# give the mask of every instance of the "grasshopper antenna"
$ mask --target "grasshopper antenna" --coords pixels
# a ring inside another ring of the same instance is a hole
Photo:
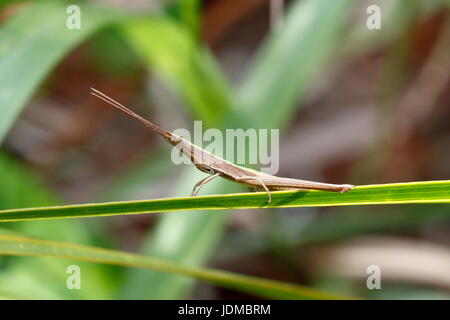
[[[153,131],[158,133],[166,138],[169,138],[173,135],[167,131],[162,129],[156,125],[137,114],[132,111],[128,108],[118,102],[105,94],[94,88],[91,88],[91,94],[96,97],[100,99],[122,112],[126,114],[132,118],[140,122],[145,126],[149,128]]]

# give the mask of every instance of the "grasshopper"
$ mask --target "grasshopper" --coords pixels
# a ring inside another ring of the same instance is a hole
[[[210,175],[199,181],[194,187],[191,195],[195,197],[203,186],[217,177],[221,177],[234,182],[245,185],[252,191],[259,190],[264,190],[268,195],[268,203],[272,202],[271,191],[301,189],[320,190],[338,192],[344,193],[355,187],[349,184],[332,184],[273,176],[262,172],[236,165],[212,154],[193,144],[189,141],[169,131],[163,129],[137,114],[105,94],[91,87],[91,94],[100,99],[139,122],[149,129],[158,134],[170,144],[182,151],[200,171]]]

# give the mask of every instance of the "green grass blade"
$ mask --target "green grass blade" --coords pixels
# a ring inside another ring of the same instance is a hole
[[[205,122],[209,126],[215,126],[219,128],[247,127],[284,127],[297,107],[297,100],[314,75],[309,71],[313,68],[318,69],[326,61],[316,58],[328,55],[333,51],[336,40],[330,34],[337,36],[336,30],[341,24],[346,12],[342,5],[342,1],[320,1],[320,6],[311,6],[316,0],[307,1],[297,1],[294,12],[288,17],[284,29],[270,36],[264,48],[264,52],[279,52],[284,58],[279,59],[271,54],[261,54],[257,62],[251,66],[249,76],[245,78],[244,84],[237,89],[238,95],[237,100],[231,101],[234,108],[230,114],[225,114],[225,120],[216,124],[211,121]],[[145,240],[144,251],[147,255],[161,256],[175,260],[198,264],[203,263],[213,250],[224,231],[227,220],[221,211],[211,214],[201,211],[190,213],[164,215],[159,219],[156,230]],[[151,277],[134,269],[132,280],[127,290],[127,297],[134,297],[143,282],[161,289],[147,294],[148,298],[176,298],[187,292],[192,283],[154,272]],[[193,184],[198,181],[197,174],[184,175],[177,193],[182,195],[190,192]],[[177,243],[171,243],[171,252],[167,253],[167,239],[163,236],[173,232],[174,229],[180,234],[176,238]],[[272,77],[273,73],[277,75],[278,81],[277,85],[259,87],[260,81]],[[296,21],[302,17],[304,8],[308,9],[309,18],[304,20],[306,28],[296,28]],[[231,186],[217,183],[212,193],[222,193],[232,191]],[[182,86],[184,82],[178,76],[170,78]],[[150,59],[144,59],[152,68],[157,67]],[[322,15],[327,15],[327,23],[323,26]],[[299,9],[300,2],[307,2],[310,4]],[[212,108],[222,103],[217,102],[207,105]],[[266,117],[273,112],[277,112],[277,117]],[[289,88],[280,92],[280,86]],[[186,101],[192,110],[192,101]],[[297,69],[299,60],[303,67]],[[204,84],[211,82],[205,77]],[[201,115],[202,120],[210,119]],[[313,46],[315,50],[305,50]],[[146,48],[142,45],[134,48]],[[307,36],[311,31],[314,36]],[[252,97],[261,95],[260,99]],[[303,66],[313,66],[304,69]],[[320,32],[316,29],[320,25]],[[286,99],[283,95],[290,95]],[[290,45],[284,45],[290,41]],[[280,101],[272,98],[277,97]]]
[[[216,65],[209,52],[198,44],[194,36],[185,29],[182,24],[165,17],[156,17],[139,20],[134,20],[124,24],[122,29],[126,39],[150,69],[158,74],[180,97],[192,111],[195,117],[199,117],[209,126],[217,124],[228,111],[230,105],[226,82]]]
[[[106,270],[101,270],[102,265],[88,264],[82,266],[85,272],[86,290],[68,290],[60,285],[67,275],[57,271],[67,269],[67,262],[59,259],[44,259],[24,260],[10,259],[4,262],[0,274],[0,287],[10,288],[11,293],[19,293],[23,290],[27,290],[27,295],[32,292],[36,293],[36,297],[44,298],[71,299],[107,298],[111,298],[114,291],[113,284],[114,282],[107,278],[108,274]],[[0,152],[0,208],[4,209],[37,206],[57,205],[56,196],[48,189],[34,172],[24,164],[5,153]],[[82,220],[53,220],[37,222],[30,221],[23,223],[9,223],[7,227],[21,232],[39,237],[44,236],[60,240],[86,244],[92,243],[93,239]]]
[[[430,203],[450,203],[450,181],[431,181],[425,182],[402,183],[377,185],[360,186],[344,194],[322,191],[291,191],[273,192],[272,197],[272,204],[267,206],[267,194],[263,192],[195,197],[107,203],[75,205],[0,211],[0,222],[48,219],[92,217],[133,214],[197,210],[241,209],[272,208],[307,207],[341,206],[360,205]]]
[[[170,17],[161,17],[128,23],[123,27],[125,38],[150,70],[164,80],[186,105],[190,110],[194,118],[200,118],[206,127],[220,126],[221,119],[230,113],[230,106],[228,85],[210,53],[197,41],[198,37],[194,28],[188,30],[184,27],[187,21],[184,15],[179,23]],[[153,257],[161,257],[190,264],[200,265],[205,261],[221,237],[226,224],[226,215],[214,214],[180,214],[166,215],[159,217],[156,227],[144,240],[141,252]],[[180,277],[169,274],[139,270],[131,270],[126,280],[123,292],[123,298],[171,299],[181,297],[194,282],[190,279]],[[177,184],[175,195],[185,195],[199,179],[198,172],[190,174],[191,170],[187,170]],[[184,1],[179,9],[186,9],[188,2],[192,9],[193,1]],[[152,291],[145,290],[143,283],[153,287]],[[140,178],[136,178],[136,184],[139,184]],[[166,247],[170,241],[170,251]],[[118,188],[124,190],[124,185]]]
[[[55,195],[50,191],[33,171],[29,169],[19,161],[15,159],[6,153],[0,151],[0,209],[23,208],[33,206],[45,206],[57,204]]]
[[[8,255],[50,257],[69,259],[131,267],[155,270],[172,273],[195,278],[206,281],[212,284],[268,298],[279,299],[344,299],[342,297],[325,293],[309,288],[297,285],[247,276],[219,270],[186,266],[172,261],[154,258],[112,250],[61,242],[51,241],[31,238],[20,236],[7,232],[0,232],[0,254]],[[150,286],[148,290],[154,290]]]
[[[40,86],[51,69],[75,47],[99,29],[110,24],[121,20],[126,15],[89,5],[85,2],[76,4],[81,7],[81,29],[73,30],[66,29],[66,20],[69,16],[66,12],[67,7],[73,3],[69,1],[33,1],[18,7],[18,11],[0,26],[0,103],[2,112],[0,118],[0,144],[34,92]],[[59,260],[46,259],[46,261],[29,261],[28,269],[24,262],[17,265],[15,260],[8,264],[1,274],[0,283],[9,287],[19,287],[24,284],[26,277],[30,278],[27,284],[28,291],[33,289],[35,284],[40,283],[48,291],[53,291],[56,277],[52,273],[58,266]],[[44,193],[44,188],[36,188],[32,190],[24,186],[13,198],[12,194],[19,185],[19,181],[7,181],[17,170],[13,167],[8,167],[6,172],[1,175],[2,182],[9,184],[8,188],[3,188],[2,194],[7,196],[8,202],[3,200],[2,205],[12,205],[11,200],[16,203],[14,207],[31,206],[30,202],[51,202]],[[35,234],[57,234],[52,227],[58,225],[59,230],[64,230],[64,235],[72,241],[76,239],[80,241],[86,231],[84,227],[76,221],[60,224],[60,221],[50,221],[43,223],[22,224],[13,226],[24,230],[31,231]],[[108,297],[98,293],[103,290],[107,291],[110,287],[100,280],[104,273],[99,273],[95,266],[85,268],[89,278],[89,290],[85,290],[78,297],[91,294],[100,297]],[[23,183],[31,181],[31,177],[22,179]],[[18,204],[17,201],[27,201],[28,203]],[[57,291],[62,286],[56,286]],[[60,292],[67,293],[67,289]],[[42,291],[41,296],[46,296]]]
[[[30,97],[50,70],[75,46],[101,27],[118,20],[117,14],[80,4],[82,13],[82,27],[78,30],[69,30],[66,26],[66,8],[70,3],[63,1],[37,1],[26,7],[23,11],[15,15],[0,28],[0,103],[2,110],[0,121],[0,144],[10,128],[24,107]]]
[[[184,24],[190,31],[191,35],[198,36],[201,21],[200,17],[202,2],[202,0],[183,0],[175,3],[174,7],[169,7],[169,11],[174,13],[172,15],[176,16],[177,20]]]
[[[277,128],[285,125],[290,119],[295,110],[293,107],[309,86],[312,79],[325,64],[341,37],[342,28],[351,0],[306,0],[293,3],[288,13],[283,26],[274,30],[273,34],[265,44],[253,63],[243,84],[238,93],[238,107],[245,112],[244,118],[252,118],[253,126],[264,128],[269,127]]]

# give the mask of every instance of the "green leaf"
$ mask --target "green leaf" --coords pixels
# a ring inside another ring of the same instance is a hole
[[[201,115],[203,107],[195,107],[195,99],[184,99],[189,107],[204,120],[207,126],[215,126],[220,129],[238,127],[274,127],[286,125],[296,107],[297,99],[311,81],[313,75],[310,70],[324,64],[324,60],[316,57],[329,55],[333,51],[339,37],[335,31],[342,23],[346,12],[341,1],[306,0],[297,2],[283,29],[271,36],[264,47],[266,52],[279,52],[282,58],[276,57],[272,54],[262,54],[256,63],[251,66],[250,76],[246,77],[244,84],[238,88],[238,100],[231,101],[234,108],[223,116],[220,122],[214,123],[214,117]],[[222,211],[211,214],[199,210],[190,214],[166,214],[159,219],[156,230],[145,240],[144,249],[145,254],[198,264],[202,264],[213,250],[224,231],[227,221],[226,216]],[[145,293],[147,298],[178,298],[192,285],[192,281],[167,277],[160,273],[154,272],[150,276],[136,271],[130,279],[126,292],[126,297],[142,296],[143,283],[157,287],[157,291]],[[187,174],[181,178],[176,194],[189,194],[193,184],[199,180],[198,173]],[[219,181],[209,189],[214,193],[235,192],[236,187]],[[173,68],[164,77],[173,80],[173,84],[180,87],[178,92],[183,92],[183,85],[191,85],[183,80],[183,73],[171,75]],[[207,105],[208,110],[213,110],[227,101],[210,102],[208,95],[202,95],[201,105]],[[152,56],[145,49],[154,50],[149,46],[145,44],[133,47],[144,57]],[[277,85],[263,86],[259,87],[259,83],[277,74]],[[177,46],[175,50],[161,51],[162,55],[166,54],[175,59],[182,59],[184,55],[176,55],[180,50]],[[302,10],[307,10],[307,18],[304,22],[306,28],[296,28],[296,21],[305,15]],[[215,82],[214,70],[210,80],[205,72],[204,81],[199,84],[209,89],[209,82]],[[144,58],[151,68],[163,71],[160,64],[154,63],[155,59]],[[167,249],[168,234],[174,234],[175,229],[178,237],[171,237],[170,252]],[[305,68],[292,68],[300,62]],[[327,22],[323,24],[323,15],[327,16]],[[261,95],[261,99],[252,99],[256,95]],[[165,38],[161,38],[159,43],[164,42]],[[328,37],[332,33],[336,38]],[[285,85],[290,90],[283,90]],[[302,3],[310,3],[303,7]],[[311,31],[315,36],[308,35]],[[313,4],[319,2],[319,7]],[[227,98],[227,93],[221,95]],[[314,46],[314,50],[307,49]],[[316,32],[317,27],[321,32]],[[145,41],[141,36],[140,41]],[[290,45],[284,45],[290,41]],[[275,113],[277,117],[271,117]]]
[[[0,118],[0,143],[5,137],[11,127],[33,93],[42,83],[49,71],[69,52],[76,46],[100,28],[120,20],[125,15],[88,5],[84,2],[64,1],[35,1],[28,3],[24,3],[14,15],[1,26],[0,33],[0,103],[2,107],[2,114]],[[39,288],[44,288],[40,296],[44,297],[48,294],[53,297],[58,296],[57,290],[67,295],[68,290],[62,290],[60,279],[67,277],[64,273],[58,278],[54,270],[65,270],[60,263],[47,258],[47,261],[29,261],[18,264],[13,260],[1,274],[0,282],[8,287],[25,287],[28,291]],[[10,187],[2,189],[2,194],[7,194],[8,202],[2,201],[3,205],[16,207],[42,204],[50,201],[44,193],[44,189],[34,184],[32,175],[28,175],[21,180],[9,181]],[[79,240],[84,237],[85,227],[74,221],[62,224],[57,221],[49,223],[20,224],[15,226],[37,234],[49,234],[56,235],[55,229],[61,231],[63,235],[69,238]],[[85,291],[78,296],[86,298],[91,294],[100,297],[107,297],[106,291],[111,291],[111,286],[102,281],[102,275],[106,276],[105,272],[98,272],[97,266],[85,269],[91,277],[89,281],[90,290]],[[81,7],[81,30],[70,30],[66,27],[67,7],[75,3]],[[1,180],[6,183],[17,171],[14,165],[10,164],[6,171],[2,173]],[[34,186],[34,190],[29,190],[25,183],[18,189],[20,181],[27,182]],[[18,201],[27,201],[22,204],[17,204]],[[105,294],[99,294],[103,289]]]
[[[295,111],[293,107],[308,87],[312,79],[323,67],[341,37],[343,23],[348,6],[351,0],[307,0],[295,2],[289,12],[283,26],[275,30],[256,58],[243,84],[238,93],[238,107],[243,108],[241,118],[253,118],[252,125],[258,128],[270,127],[275,128],[286,125]]]
[[[68,218],[93,217],[132,214],[196,210],[241,209],[272,208],[311,207],[393,204],[424,203],[450,203],[450,181],[430,181],[426,182],[401,183],[377,185],[359,186],[344,194],[324,191],[288,191],[272,192],[272,204],[267,205],[267,196],[266,192],[207,196],[137,201],[102,203],[23,209],[4,210],[0,211],[0,222]]]
[[[125,37],[151,71],[160,76],[174,90],[190,109],[195,118],[201,118],[206,126],[218,125],[224,115],[229,114],[230,105],[227,85],[209,52],[197,43],[196,35],[186,29],[182,23],[178,23],[172,19],[161,17],[127,23],[123,28]],[[156,229],[144,241],[141,252],[154,257],[162,257],[194,264],[199,264],[203,263],[211,250],[219,240],[224,229],[226,217],[218,215],[187,215],[165,215],[159,218]],[[189,285],[194,282],[190,279],[176,277],[158,272],[144,272],[140,270],[131,270],[124,288],[124,298],[140,298],[144,297],[150,299],[179,298]],[[177,187],[176,194],[185,194],[187,189],[191,189],[195,178],[198,182],[198,172],[191,174],[186,172]],[[130,183],[126,183],[128,188],[121,187],[117,189],[126,194],[130,188],[134,188]],[[143,283],[151,285],[154,290],[148,291]],[[135,185],[140,185],[142,181],[138,174]],[[171,243],[170,250],[167,249],[167,243]],[[155,164],[150,163],[151,168]]]
[[[17,0],[3,0],[0,4],[0,10],[5,10],[3,9],[14,2],[20,2]]]
[[[92,262],[147,269],[157,270],[195,278],[206,281],[212,284],[268,298],[283,299],[343,299],[344,297],[337,296],[325,293],[309,288],[297,285],[247,276],[219,270],[187,266],[172,261],[142,256],[119,251],[79,245],[68,243],[36,239],[16,235],[9,232],[2,231],[0,234],[0,254],[39,257],[52,257]],[[147,290],[154,290],[150,286]]]
[[[56,204],[55,197],[44,185],[37,176],[18,161],[4,152],[0,152],[0,209],[4,209],[37,206],[46,206]]]
[[[190,29],[192,35],[197,36],[201,20],[200,18],[201,6],[202,0],[184,0],[180,1],[177,1],[175,5],[171,9],[170,11],[173,11],[178,20],[183,23],[186,27]]]
[[[230,105],[226,83],[214,62],[208,51],[200,47],[194,37],[180,24],[170,19],[162,17],[155,17],[139,20],[134,20],[124,25],[123,30],[127,40],[148,66],[166,81],[181,97],[193,111],[195,117],[199,117],[209,125],[217,124],[228,111]]]
[[[108,276],[107,270],[100,270],[99,265],[91,265],[84,266],[86,285],[84,291],[68,290],[61,285],[67,277],[65,271],[68,265],[66,261],[52,259],[19,260],[15,259],[7,262],[0,273],[0,287],[10,288],[9,292],[19,296],[24,292],[30,293],[34,292],[36,298],[48,298],[52,299],[59,298],[111,298],[112,281],[104,279]],[[53,205],[57,203],[56,198],[35,173],[19,161],[0,151],[0,205],[1,209],[35,206]],[[49,221],[18,223],[8,224],[8,227],[36,236],[44,235],[52,238],[61,240],[86,243],[92,243],[92,238],[81,220],[55,220]]]
[[[70,3],[63,1],[37,1],[27,6],[22,12],[13,16],[0,30],[0,104],[2,108],[2,114],[0,118],[0,144],[10,128],[24,107],[30,97],[51,69],[74,47],[98,29],[120,19],[116,13],[91,7],[80,3],[82,14],[82,25],[80,30],[69,30],[66,26],[66,8]]]

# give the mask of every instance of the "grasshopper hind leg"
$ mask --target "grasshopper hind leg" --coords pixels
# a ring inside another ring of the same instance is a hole
[[[259,177],[251,176],[249,177],[242,177],[236,178],[236,180],[241,181],[250,178],[255,179],[260,183],[259,187],[258,185],[249,185],[248,187],[250,191],[251,192],[255,192],[261,190],[261,189],[267,193],[268,197],[268,203],[270,204],[272,201],[271,193],[269,189]]]

